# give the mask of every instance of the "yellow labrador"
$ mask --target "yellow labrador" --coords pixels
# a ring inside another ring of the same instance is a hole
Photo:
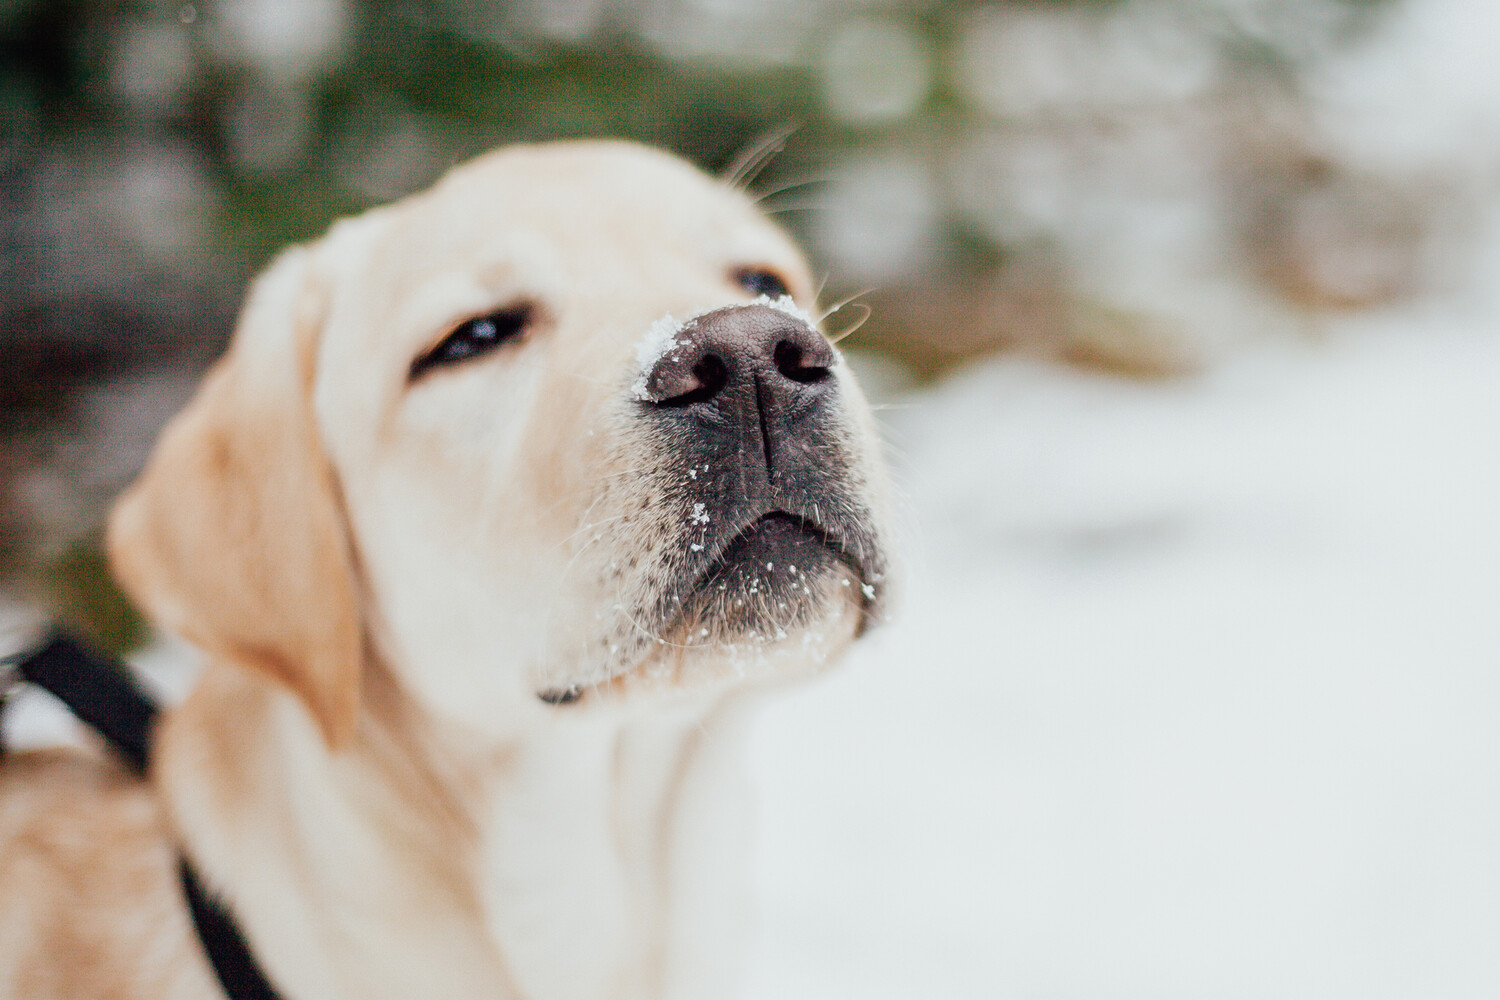
[[[0,995],[11,997],[211,998],[221,995],[184,909],[174,865],[181,851],[232,911],[261,966],[286,1000],[408,998],[704,998],[729,996],[744,913],[741,788],[734,769],[737,726],[751,692],[830,663],[880,611],[887,574],[881,476],[869,411],[841,359],[810,317],[815,290],[800,252],[738,192],[663,154],[620,142],[506,148],[457,169],[430,190],[337,225],[320,242],[285,252],[253,286],[231,349],[161,439],[146,470],[113,511],[108,544],[120,580],[157,623],[203,650],[207,666],[193,693],[159,727],[149,787],[98,761],[37,754],[7,764],[0,806]]]

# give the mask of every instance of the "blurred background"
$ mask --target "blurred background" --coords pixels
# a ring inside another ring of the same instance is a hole
[[[872,318],[850,347],[880,356],[892,379],[927,381],[994,351],[1023,352],[1143,379],[1192,374],[1244,338],[1307,335],[1323,312],[1380,306],[1459,280],[1475,233],[1475,211],[1493,195],[1500,132],[1494,106],[1452,107],[1447,78],[1463,70],[1394,50],[1422,47],[1430,9],[1452,8],[1449,43],[1476,48],[1495,25],[1482,4],[1437,0],[1204,0],[1200,2],[906,3],[871,0],[408,0],[214,0],[210,2],[3,0],[0,4],[0,356],[8,372],[0,381],[0,525],[4,570],[11,580],[86,573],[102,510],[197,372],[224,342],[244,284],[280,245],[319,235],[332,219],[426,186],[449,165],[502,142],[612,134],[664,145],[717,172],[762,138],[795,128],[755,185],[767,208],[802,238],[829,279],[829,300],[871,287]]]
[[[755,996],[1289,997],[1500,996],[1499,699],[1500,365],[1496,348],[1500,254],[1500,11],[1485,0],[1115,0],[991,3],[860,0],[194,0],[0,0],[0,626],[8,644],[41,618],[58,616],[122,651],[148,637],[108,582],[97,547],[104,510],[229,333],[243,286],[280,245],[317,236],[335,218],[424,187],[453,163],[503,142],[611,135],[655,143],[720,172],[758,144],[784,145],[752,184],[764,207],[804,242],[833,301],[862,291],[871,319],[843,345],[882,408],[912,533],[908,611],[838,678],[771,717],[755,758],[769,793],[761,876],[768,926],[751,971]]]

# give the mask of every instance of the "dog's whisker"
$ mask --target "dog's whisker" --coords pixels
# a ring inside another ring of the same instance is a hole
[[[832,271],[825,269],[822,274],[818,282],[814,296],[814,302],[821,299],[831,278]]]
[[[862,310],[860,317],[836,333],[828,335],[829,342],[836,345],[854,333],[866,323],[872,313],[871,307],[863,303],[852,303],[851,307]]]
[[[581,535],[600,527],[630,517],[629,513],[620,514],[585,523],[568,535],[558,541],[555,547],[562,547]],[[597,541],[597,537],[586,544]]]
[[[557,580],[560,584],[566,582],[578,560],[596,543],[601,541],[605,535],[601,533],[589,539],[579,546],[559,572]],[[575,532],[558,545],[560,546],[583,531],[592,529],[593,525]],[[607,523],[607,521],[602,521],[598,523]],[[610,518],[614,520],[619,518]]]
[[[580,516],[578,522],[581,527],[590,522],[594,511],[606,498],[607,492],[599,490]],[[621,474],[615,473],[605,477],[601,477],[601,481]],[[634,472],[633,468],[623,472]]]
[[[573,568],[580,558],[596,543],[602,541],[603,535],[594,535],[577,548],[558,573],[557,578],[558,583],[566,582]]]
[[[591,488],[621,480],[627,480],[639,477],[641,471],[634,466],[616,472],[599,474],[590,485]],[[579,496],[588,491],[580,489],[563,496],[543,509],[543,513],[550,513],[567,504],[573,503]],[[608,498],[609,493],[595,491],[596,495],[583,515],[580,515],[579,523],[583,522],[598,504]]]
[[[652,644],[672,648],[689,648],[679,643],[669,642],[659,632],[648,629],[640,623],[636,619],[626,607],[618,588],[616,592],[616,603],[623,618],[643,636],[649,640]]]
[[[796,212],[809,212],[826,211],[827,205],[813,201],[797,201],[773,206],[758,206],[761,213],[767,216],[776,216]]]
[[[757,206],[761,206],[775,198],[788,192],[799,191],[817,186],[831,183],[831,178],[820,176],[818,177],[806,177],[785,183],[758,193],[754,199]]]
[[[867,286],[861,290],[849,295],[823,310],[817,318],[817,322],[821,323],[831,316],[852,303],[856,300],[875,291],[874,286]]]
[[[723,181],[732,188],[744,191],[774,158],[785,148],[787,140],[801,128],[801,123],[794,121],[789,121],[757,137],[736,156],[724,173]]]
[[[604,501],[606,493],[599,492],[580,515],[578,521],[578,528],[563,539],[559,544],[565,543],[593,523],[591,519],[595,508]],[[561,500],[549,507],[548,511],[554,510],[566,500]]]

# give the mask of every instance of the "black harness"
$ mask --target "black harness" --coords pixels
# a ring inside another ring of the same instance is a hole
[[[33,684],[55,695],[81,721],[97,732],[139,777],[147,776],[151,733],[159,707],[132,682],[126,668],[87,650],[62,633],[55,633],[39,649],[4,659],[0,681],[13,670],[17,679]],[[204,891],[190,862],[179,854],[179,879],[200,941],[229,1000],[281,1000],[261,969],[227,909]],[[7,691],[0,683],[0,709]]]

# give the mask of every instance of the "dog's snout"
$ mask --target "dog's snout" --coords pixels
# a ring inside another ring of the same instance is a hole
[[[759,304],[722,309],[701,316],[678,334],[676,342],[646,375],[646,400],[660,407],[685,407],[718,401],[726,394],[756,399],[760,409],[783,409],[797,399],[808,403],[828,386],[835,353],[825,338],[798,318],[774,307]]]

